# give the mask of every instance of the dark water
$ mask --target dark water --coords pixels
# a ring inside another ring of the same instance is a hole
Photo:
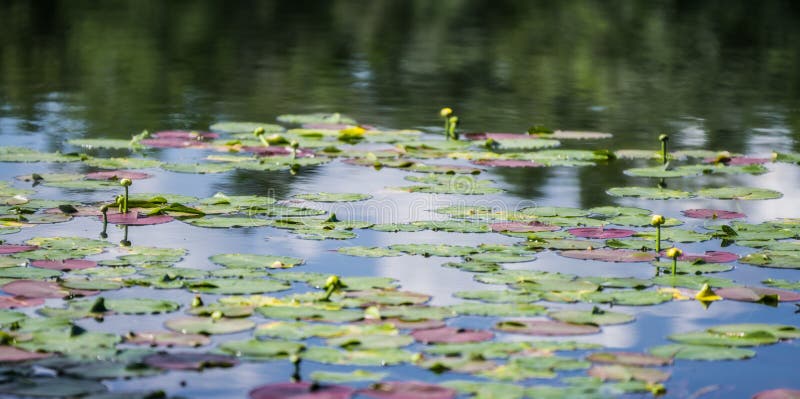
[[[278,114],[339,111],[371,125],[440,131],[438,109],[446,105],[457,109],[464,131],[522,132],[535,123],[555,128],[606,131],[616,136],[599,144],[606,148],[657,148],[658,133],[669,133],[678,148],[725,150],[764,156],[774,150],[800,151],[800,3],[792,1],[383,1],[108,1],[0,1],[0,143],[52,151],[66,149],[64,139],[84,137],[127,138],[142,130],[201,129],[221,120],[273,120]],[[404,288],[436,294],[434,303],[451,303],[451,291],[482,287],[472,282],[470,274],[436,268],[441,259],[342,260],[327,253],[342,242],[298,243],[280,231],[269,230],[269,241],[262,232],[217,232],[170,224],[159,228],[145,226],[131,236],[135,244],[185,246],[192,252],[183,266],[209,267],[206,256],[235,248],[280,251],[307,258],[314,271],[385,275],[401,279]],[[401,184],[403,173],[388,171],[353,179],[355,168],[336,164],[293,178],[284,173],[257,175],[239,172],[201,177],[163,173],[159,182],[143,183],[143,189],[206,196],[220,190],[230,194],[272,194],[282,199],[296,192],[336,190],[377,193],[375,198],[395,201],[383,215],[354,214],[380,222],[414,220],[422,198],[396,199],[381,191],[384,186]],[[625,164],[604,167],[493,171],[490,176],[509,192],[498,201],[584,207],[609,204],[639,205],[675,217],[680,209],[704,206],[731,208],[730,203],[698,200],[666,203],[612,199],[603,193],[608,187],[651,182],[622,175]],[[748,397],[761,389],[800,384],[793,361],[800,353],[796,341],[758,350],[758,358],[746,362],[686,363],[676,368],[668,386],[672,397],[688,397],[705,386],[718,386],[707,397]],[[703,312],[696,303],[677,302],[637,311],[638,321],[631,325],[607,328],[597,341],[614,348],[637,350],[665,343],[664,335],[727,322],[764,321],[797,324],[798,317],[787,307],[764,313],[755,305],[724,301]],[[287,379],[291,372],[285,363],[240,365],[235,372],[178,373],[146,380],[154,386],[192,397],[236,397],[260,383]],[[767,203],[733,205],[757,220],[782,216],[798,217],[799,173],[789,165],[776,165],[768,175],[736,181],[781,190],[785,198]],[[390,235],[366,232],[349,245],[383,245],[396,242],[481,242],[482,238],[435,234]],[[535,265],[545,269],[593,274],[586,265],[543,254]],[[51,166],[2,164],[2,179],[33,171],[48,171]],[[725,276],[744,283],[757,283],[763,276],[748,267]],[[675,181],[675,188],[695,188],[720,182],[708,177]],[[437,375],[401,368],[396,375],[437,382]],[[613,275],[647,277],[651,271],[612,266]],[[69,228],[87,235],[95,234],[96,223],[76,220]],[[12,237],[16,240],[47,233],[48,226]],[[112,383],[117,388],[137,388],[138,380]],[[779,271],[769,276],[797,280],[790,271]],[[59,197],[60,190],[42,189],[45,197]],[[177,152],[163,151],[163,159],[179,159]],[[188,389],[177,386],[180,379],[189,379]]]

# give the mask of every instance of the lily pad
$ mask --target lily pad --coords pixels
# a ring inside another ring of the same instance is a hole
[[[358,393],[367,397],[379,399],[454,399],[457,393],[455,390],[438,385],[430,384],[422,382],[412,381],[396,382],[383,382],[374,384],[367,389],[358,390]]]
[[[450,327],[444,327],[440,328],[412,331],[411,336],[417,341],[426,344],[436,343],[437,344],[444,344],[475,342],[479,342],[491,340],[494,336],[492,332],[485,330],[476,330],[462,329]]]
[[[125,335],[125,343],[153,346],[164,346],[171,347],[176,346],[197,347],[207,345],[211,343],[210,339],[207,335],[199,334],[191,334],[167,331],[156,331],[152,332],[130,332]]]
[[[351,193],[338,193],[321,192],[317,193],[299,194],[293,196],[296,198],[316,202],[352,202],[363,201],[372,198],[372,196],[367,194]]]
[[[500,331],[512,333],[541,336],[561,336],[580,335],[595,334],[600,332],[600,328],[596,326],[592,325],[565,323],[557,321],[537,320],[511,320],[509,321],[502,321],[497,323],[494,328]]]
[[[800,390],[797,390],[785,388],[781,388],[777,389],[773,389],[757,392],[753,397],[753,399],[796,399],[800,398]]]
[[[234,169],[236,165],[221,163],[165,163],[160,165],[162,169],[173,172],[180,173],[209,174],[223,173]]]
[[[399,251],[414,255],[421,255],[426,257],[433,256],[449,257],[452,256],[465,256],[479,252],[478,250],[472,247],[454,245],[440,244],[396,244],[388,246],[390,249]]]
[[[109,212],[107,215],[107,219],[108,223],[124,225],[150,225],[167,223],[172,221],[175,219],[168,215],[154,215],[150,216],[136,211],[131,211],[127,213],[115,213]],[[101,215],[100,219],[102,222],[103,218]]]
[[[56,398],[73,397],[82,397],[86,395],[97,393],[105,392],[109,389],[100,382],[64,377],[35,377],[31,378],[21,378],[0,384],[0,393],[11,395],[17,397],[52,397]]]
[[[282,291],[291,288],[291,285],[282,281],[262,279],[251,279],[247,280],[235,279],[208,279],[206,280],[189,282],[185,285],[191,292],[197,292],[215,294],[252,294]]]
[[[717,294],[725,299],[740,301],[765,303],[790,302],[800,301],[800,293],[773,288],[759,287],[728,287],[715,290]]]
[[[238,364],[236,358],[225,355],[205,353],[159,353],[147,356],[143,359],[143,363],[155,368],[167,370],[203,370],[207,368],[212,368],[221,367],[225,368],[232,367]]]
[[[593,260],[611,262],[649,262],[655,260],[655,254],[651,252],[645,252],[622,249],[591,249],[587,250],[573,250],[560,252],[560,255],[570,258],[588,260]]]
[[[261,340],[252,339],[241,341],[227,341],[218,346],[221,351],[235,356],[258,360],[267,360],[284,359],[296,354],[303,350],[305,345],[296,342],[277,340]]]
[[[337,249],[338,252],[346,255],[364,257],[390,257],[399,256],[403,255],[403,252],[381,247],[373,247],[355,246],[350,247],[341,247]]]
[[[777,191],[768,189],[751,187],[724,187],[722,188],[711,188],[698,191],[698,195],[705,198],[718,199],[760,200],[775,199],[780,198],[784,195]]]
[[[261,386],[250,391],[248,395],[249,399],[290,399],[294,398],[301,399],[348,399],[354,394],[355,390],[346,386],[313,384],[308,382],[287,382],[285,383],[274,383]]]
[[[312,372],[310,376],[312,381],[318,381],[334,383],[359,382],[360,381],[379,381],[388,377],[390,373],[381,373],[358,369],[348,372],[334,372],[318,371]]]
[[[605,290],[582,295],[582,300],[592,303],[607,303],[615,305],[634,306],[645,306],[654,305],[667,302],[673,299],[673,294],[650,290]]]
[[[231,253],[229,254],[220,254],[212,256],[208,259],[213,262],[230,268],[265,269],[277,269],[290,268],[305,262],[299,258],[285,256],[265,255],[251,254]]]
[[[737,219],[744,218],[747,216],[745,214],[738,212],[724,210],[708,209],[689,209],[681,211],[684,216],[692,218],[707,219]]]
[[[24,245],[4,244],[0,244],[0,254],[11,254],[30,251],[37,249],[39,247],[32,245]]]
[[[202,317],[183,317],[166,320],[165,325],[168,329],[185,334],[202,334],[206,335],[223,334],[229,334],[249,330],[255,327],[255,322],[245,319],[218,319]]]
[[[662,371],[657,369],[631,366],[615,365],[595,365],[586,373],[590,376],[596,377],[603,380],[628,381],[634,380],[647,382],[652,384],[666,381],[669,377],[671,373]]]
[[[677,344],[670,344],[651,348],[650,347],[649,352],[657,356],[668,357],[685,360],[703,360],[707,361],[728,360],[741,360],[751,358],[755,356],[756,352],[752,350],[739,348],[732,348],[716,346]]]
[[[546,309],[544,306],[533,304],[525,304],[519,303],[507,304],[465,303],[450,306],[453,311],[460,315],[489,316],[507,317],[508,316],[533,316],[543,314]]]
[[[672,199],[684,199],[693,197],[693,194],[688,192],[677,190],[646,187],[615,187],[606,191],[610,195],[620,197],[633,197],[645,199],[661,200]]]
[[[386,366],[412,362],[415,358],[415,354],[405,350],[392,348],[388,349],[356,350],[341,350],[329,347],[322,347],[314,346],[307,348],[303,355],[303,359],[320,363],[341,365],[360,366]]]
[[[258,227],[267,226],[273,224],[274,221],[252,217],[204,217],[200,218],[193,218],[184,221],[195,226],[210,228],[231,228],[254,227]]]
[[[630,323],[635,320],[635,316],[624,313],[616,312],[595,308],[592,310],[564,310],[551,312],[547,315],[556,320],[567,323],[576,324],[586,324],[602,326],[603,325],[613,325]]]
[[[285,128],[279,125],[266,123],[254,122],[240,122],[232,121],[230,122],[219,122],[212,124],[209,128],[210,130],[225,133],[250,133],[259,128],[263,128],[266,133],[279,133],[285,131]]]
[[[586,359],[594,363],[602,363],[615,364],[629,366],[647,367],[658,366],[665,366],[672,363],[671,357],[665,357],[635,352],[595,352],[586,357]]]
[[[357,122],[353,119],[339,113],[311,113],[307,114],[285,114],[277,116],[277,121],[282,123],[302,125],[307,124],[336,124],[357,125]]]
[[[90,158],[83,161],[86,165],[102,169],[110,169],[114,170],[121,169],[136,169],[155,168],[161,165],[161,161],[143,158]]]
[[[83,259],[68,259],[66,260],[58,260],[54,261],[42,260],[36,260],[31,262],[31,266],[40,268],[63,271],[79,270],[97,267],[97,262]]]
[[[620,238],[632,236],[637,231],[624,229],[608,228],[598,228],[589,227],[585,228],[575,228],[567,230],[570,234],[576,237],[598,239]]]

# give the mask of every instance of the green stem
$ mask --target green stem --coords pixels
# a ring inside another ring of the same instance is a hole
[[[666,140],[662,140],[661,143],[662,163],[663,164],[667,164],[667,144]]]
[[[674,257],[673,260],[672,271],[671,269],[673,277],[674,276],[676,275],[677,265],[677,257]]]
[[[263,134],[258,136],[260,140],[265,147],[269,147],[270,145],[268,141],[266,139]]]
[[[450,124],[450,122],[449,117],[445,117],[445,123],[444,127],[445,131],[446,139],[449,140],[451,139]]]
[[[124,187],[125,193],[125,195],[123,201],[123,213],[127,213],[128,211],[128,198],[129,190],[127,186]]]
[[[661,227],[662,226],[658,225],[655,227],[657,228],[656,237],[656,253],[659,253],[661,250]]]

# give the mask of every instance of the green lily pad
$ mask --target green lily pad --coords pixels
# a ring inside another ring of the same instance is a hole
[[[698,195],[705,198],[718,199],[760,200],[775,199],[780,198],[784,195],[777,191],[768,189],[751,187],[724,187],[722,188],[711,188],[698,191]]]
[[[518,317],[525,316],[534,316],[544,314],[546,307],[539,305],[518,303],[504,304],[498,303],[494,304],[480,303],[462,303],[462,304],[451,305],[451,309],[459,315],[488,316],[505,317],[514,316]]]
[[[279,125],[266,123],[254,122],[241,122],[232,121],[228,122],[219,122],[212,124],[209,128],[210,130],[225,133],[251,133],[258,128],[263,128],[266,133],[279,133],[285,131],[285,128]]]
[[[514,384],[506,383],[501,383],[481,381],[480,382],[461,380],[449,380],[441,383],[440,385],[457,390],[459,393],[469,395],[477,399],[503,398],[506,399],[522,399],[525,395],[525,388]],[[531,397],[540,397],[535,395]]]
[[[775,336],[781,339],[795,339],[800,338],[800,328],[790,325],[755,323],[744,323],[740,324],[729,324],[712,327],[707,330],[712,333],[722,334],[734,336],[746,336],[758,334],[762,332],[766,332]]]
[[[57,277],[61,275],[62,271],[45,269],[33,267],[22,266],[20,267],[14,267],[0,268],[0,278],[26,279],[41,280]]]
[[[122,339],[115,334],[81,331],[77,334],[69,332],[71,330],[39,330],[31,333],[31,339],[22,342],[18,342],[15,346],[29,351],[56,352],[60,353],[73,357],[92,357],[96,359],[100,356],[114,355],[116,344]]]
[[[541,336],[559,336],[582,335],[600,333],[600,328],[595,325],[563,323],[565,322],[542,320],[509,320],[499,322],[495,325],[495,329],[505,332]]]
[[[649,187],[615,187],[606,191],[610,195],[620,197],[633,197],[645,199],[661,200],[672,199],[684,199],[693,197],[693,194],[684,191]]]
[[[635,316],[624,313],[604,310],[595,307],[593,310],[563,310],[548,313],[548,316],[558,321],[575,324],[608,325],[625,324],[635,320]]]
[[[65,280],[60,283],[63,287],[72,289],[81,290],[103,291],[110,290],[116,290],[122,288],[124,284],[122,282],[114,280],[97,278],[95,279],[84,279],[75,278],[71,279]]]
[[[82,161],[82,156],[77,154],[63,154],[58,152],[50,153],[45,153],[22,147],[3,147],[0,151],[0,162],[15,162],[30,163],[41,162],[62,163]]]
[[[414,232],[421,231],[425,229],[425,227],[411,224],[410,223],[404,224],[389,223],[387,224],[376,224],[370,227],[371,230],[379,231],[384,232]]]
[[[304,349],[305,345],[296,342],[277,340],[261,340],[252,339],[248,340],[229,341],[222,343],[218,349],[225,353],[240,357],[257,360],[269,360],[284,359],[296,354]]]
[[[713,273],[729,271],[733,269],[733,265],[724,263],[707,263],[700,261],[678,261],[676,265],[676,272],[680,274],[694,274]],[[664,272],[671,272],[673,261],[656,261],[651,263]]]
[[[669,344],[651,348],[647,351],[657,356],[668,357],[685,360],[703,360],[707,361],[730,360],[741,360],[751,358],[755,356],[756,352],[752,350],[739,348],[732,348],[716,346],[677,344]]]
[[[353,202],[366,200],[372,198],[372,196],[367,194],[353,193],[338,193],[321,192],[317,193],[298,194],[293,197],[300,199],[317,202]]]
[[[152,314],[167,313],[175,311],[181,306],[179,304],[171,301],[146,298],[135,298],[131,299],[106,299],[102,301],[103,305],[100,309],[96,309],[97,299],[72,301],[68,302],[67,308],[56,308],[46,307],[38,310],[38,312],[48,317],[58,317],[71,319],[89,317],[107,312],[111,312],[123,314]]]
[[[32,378],[21,378],[0,384],[0,393],[11,395],[18,397],[52,397],[56,398],[73,397],[81,397],[91,394],[106,392],[108,388],[100,382],[64,377],[34,377]]]
[[[214,174],[227,172],[234,169],[236,167],[232,164],[220,163],[164,163],[159,166],[165,170],[173,172],[182,173],[205,174]]]
[[[364,318],[363,312],[349,309],[342,309],[308,306],[263,306],[256,309],[262,316],[269,319],[286,320],[302,320],[324,322],[336,322],[340,323],[357,321]]]
[[[650,279],[656,284],[662,286],[682,287],[699,290],[707,283],[710,287],[732,287],[736,285],[732,280],[728,279],[695,275],[662,275]]]
[[[267,226],[273,224],[274,221],[252,217],[208,217],[187,219],[185,222],[199,227],[214,228],[231,228],[258,227]]]
[[[525,304],[535,302],[541,299],[540,294],[533,292],[529,292],[510,290],[477,290],[475,291],[462,291],[456,292],[452,295],[459,298],[478,300],[491,303],[514,303]]]
[[[650,383],[657,383],[666,381],[669,377],[671,373],[652,368],[618,365],[595,365],[586,373],[590,376],[599,378],[603,380],[628,381],[635,380]]]
[[[534,238],[520,244],[528,248],[535,249],[570,250],[583,250],[590,247],[595,248],[601,248],[604,244],[600,241],[570,239],[542,239]]]
[[[740,258],[739,262],[756,266],[763,267],[786,269],[800,269],[800,254],[793,252],[763,251],[759,252],[748,254]],[[2,269],[0,269],[0,273],[2,273]]]
[[[185,334],[202,334],[206,335],[227,334],[250,330],[255,327],[255,323],[251,320],[238,318],[230,319],[223,318],[217,319],[206,317],[180,317],[182,318],[169,319],[164,323],[165,327],[171,330]]]
[[[713,238],[710,234],[700,233],[691,230],[681,229],[669,228],[661,230],[661,236],[662,242],[669,242],[686,243],[707,241]],[[634,237],[638,237],[649,240],[654,241],[656,237],[656,230],[648,230],[646,231],[640,231],[633,235]]]
[[[262,279],[221,279],[211,279],[189,282],[184,286],[191,291],[196,292],[214,294],[235,294],[252,294],[282,291],[291,288],[291,285],[282,281]]]
[[[651,226],[651,217],[647,215],[620,215],[607,220],[612,224],[627,226],[636,226],[640,227],[647,226]],[[681,225],[683,222],[674,218],[665,218],[665,222],[662,226],[662,233],[664,227],[669,227]]]
[[[791,290],[800,291],[800,281],[792,281],[780,279],[770,279],[762,280],[762,284],[772,287],[777,288]]]
[[[583,300],[592,303],[609,303],[614,305],[635,306],[643,306],[654,305],[667,302],[673,299],[672,294],[649,290],[607,290],[603,291],[594,292],[583,295]]]
[[[355,120],[339,113],[311,113],[307,114],[287,114],[279,115],[276,119],[281,123],[302,125],[305,124],[334,124],[355,125],[359,124]]]
[[[648,262],[655,259],[655,254],[651,252],[646,252],[622,249],[593,249],[589,250],[572,250],[559,252],[561,256],[577,259],[611,262]]]
[[[158,167],[162,164],[160,161],[143,158],[90,158],[83,161],[86,165],[102,169],[111,169],[115,170],[120,169],[137,169],[154,168]]]
[[[693,345],[719,346],[728,347],[744,347],[765,345],[777,343],[780,338],[769,331],[761,330],[744,333],[738,335],[734,334],[721,332],[718,333],[707,330],[701,331],[668,335],[667,338],[678,343]]]
[[[154,332],[130,332],[125,335],[125,343],[152,346],[164,346],[171,347],[175,346],[194,347],[204,346],[210,344],[211,340],[208,336],[200,334],[190,334],[168,331],[158,331]]]
[[[502,267],[496,263],[477,261],[465,261],[461,262],[448,262],[441,265],[447,267],[456,268],[464,271],[476,273],[490,273],[498,271],[502,269]]]
[[[390,257],[399,256],[403,255],[403,252],[398,251],[386,248],[378,247],[353,246],[351,247],[341,247],[337,249],[338,252],[346,255],[364,257]]]
[[[388,246],[390,249],[399,251],[414,255],[421,255],[426,257],[433,256],[449,257],[454,256],[465,256],[479,252],[478,250],[472,247],[454,245],[440,244],[396,244]]]
[[[406,350],[398,349],[354,350],[342,350],[326,347],[311,346],[303,354],[303,359],[320,363],[355,366],[386,366],[414,362],[415,354]]]
[[[337,383],[357,382],[366,381],[379,381],[388,377],[390,373],[383,373],[367,371],[367,370],[356,369],[350,372],[338,372],[316,371],[311,373],[310,377],[312,381],[322,382]]]
[[[285,256],[265,255],[250,254],[233,253],[229,254],[220,254],[209,257],[212,262],[226,267],[233,268],[264,269],[277,269],[290,268],[303,263],[303,259]]]
[[[338,347],[349,350],[366,350],[383,349],[398,348],[410,345],[415,341],[413,337],[405,335],[348,335],[340,337],[329,338],[326,342],[327,346]]]
[[[132,144],[131,140],[121,139],[94,138],[96,139],[75,139],[67,140],[68,144],[89,149],[99,148],[110,149],[130,149],[134,147]]]
[[[651,214],[652,212],[646,209],[633,207],[605,206],[601,206],[588,209],[591,214],[598,215],[611,218],[621,216],[646,216]]]

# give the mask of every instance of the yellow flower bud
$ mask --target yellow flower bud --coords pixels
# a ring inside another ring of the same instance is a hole
[[[669,136],[666,134],[661,134],[659,137],[659,141],[664,142],[668,141],[669,140]]]
[[[260,126],[253,131],[253,135],[257,137],[262,135],[265,133],[265,129],[262,127]]]
[[[655,226],[659,226],[664,224],[665,222],[665,218],[661,215],[653,215],[651,219],[651,225]]]
[[[676,259],[677,258],[683,254],[681,250],[677,248],[674,247],[669,249],[666,252],[666,256],[670,258]]]
[[[119,182],[121,186],[127,187],[132,185],[132,180],[127,178],[124,178],[119,181]]]
[[[440,116],[444,118],[447,118],[453,114],[453,110],[451,108],[447,107],[440,109]]]
[[[327,279],[324,286],[327,288],[327,287],[336,286],[340,285],[340,280],[339,276],[335,275],[330,275]]]

